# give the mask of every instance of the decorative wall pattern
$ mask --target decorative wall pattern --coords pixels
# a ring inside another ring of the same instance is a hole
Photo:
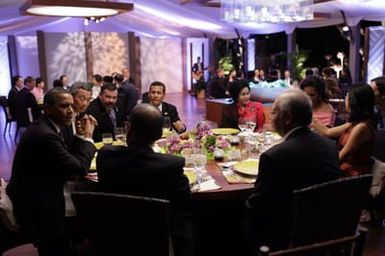
[[[129,63],[128,48],[128,35],[111,32],[112,33],[97,33],[93,32],[92,36],[93,64],[93,69],[95,74],[105,75],[109,75],[114,72],[121,72],[124,67],[128,67]]]
[[[45,33],[46,57],[48,81],[47,82],[49,88],[51,88],[54,80],[59,78],[61,75],[66,74],[69,79],[69,83],[72,84],[76,81],[86,81],[86,71],[85,50],[84,33]]]
[[[376,77],[383,75],[384,59],[385,32],[385,28],[381,26],[377,27],[369,27],[369,52],[367,70],[367,82]]]
[[[7,96],[11,87],[10,75],[9,60],[8,50],[7,43],[7,37],[2,36],[1,38],[0,36],[0,95],[4,95]]]
[[[141,60],[142,70],[142,92],[147,91],[150,83],[156,80],[163,82],[166,86],[167,93],[179,92],[183,92],[182,63],[182,52],[181,39],[177,38],[169,39],[156,39],[144,37],[140,37],[140,44]]]

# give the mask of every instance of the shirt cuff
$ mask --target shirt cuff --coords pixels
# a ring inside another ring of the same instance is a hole
[[[76,134],[75,136],[84,141],[90,142],[90,143],[94,144],[94,140],[91,138],[85,138],[84,135],[78,135]]]

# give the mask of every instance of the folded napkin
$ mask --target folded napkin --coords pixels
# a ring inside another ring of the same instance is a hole
[[[209,179],[209,180],[202,182],[199,184],[199,190],[200,192],[204,191],[215,190],[222,188],[221,187],[217,185],[214,179]]]

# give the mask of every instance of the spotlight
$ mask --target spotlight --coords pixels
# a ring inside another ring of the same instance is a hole
[[[89,24],[89,20],[90,22],[89,18],[84,18],[84,26],[88,26]]]
[[[342,27],[342,31],[347,32],[351,29],[346,25]]]

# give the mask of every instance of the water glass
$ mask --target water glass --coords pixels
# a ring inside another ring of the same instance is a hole
[[[103,133],[102,136],[102,141],[104,145],[112,145],[113,141],[113,137],[112,133]]]
[[[126,143],[126,135],[123,128],[122,127],[118,127],[114,129],[115,139],[119,144],[121,144],[125,145]]]

